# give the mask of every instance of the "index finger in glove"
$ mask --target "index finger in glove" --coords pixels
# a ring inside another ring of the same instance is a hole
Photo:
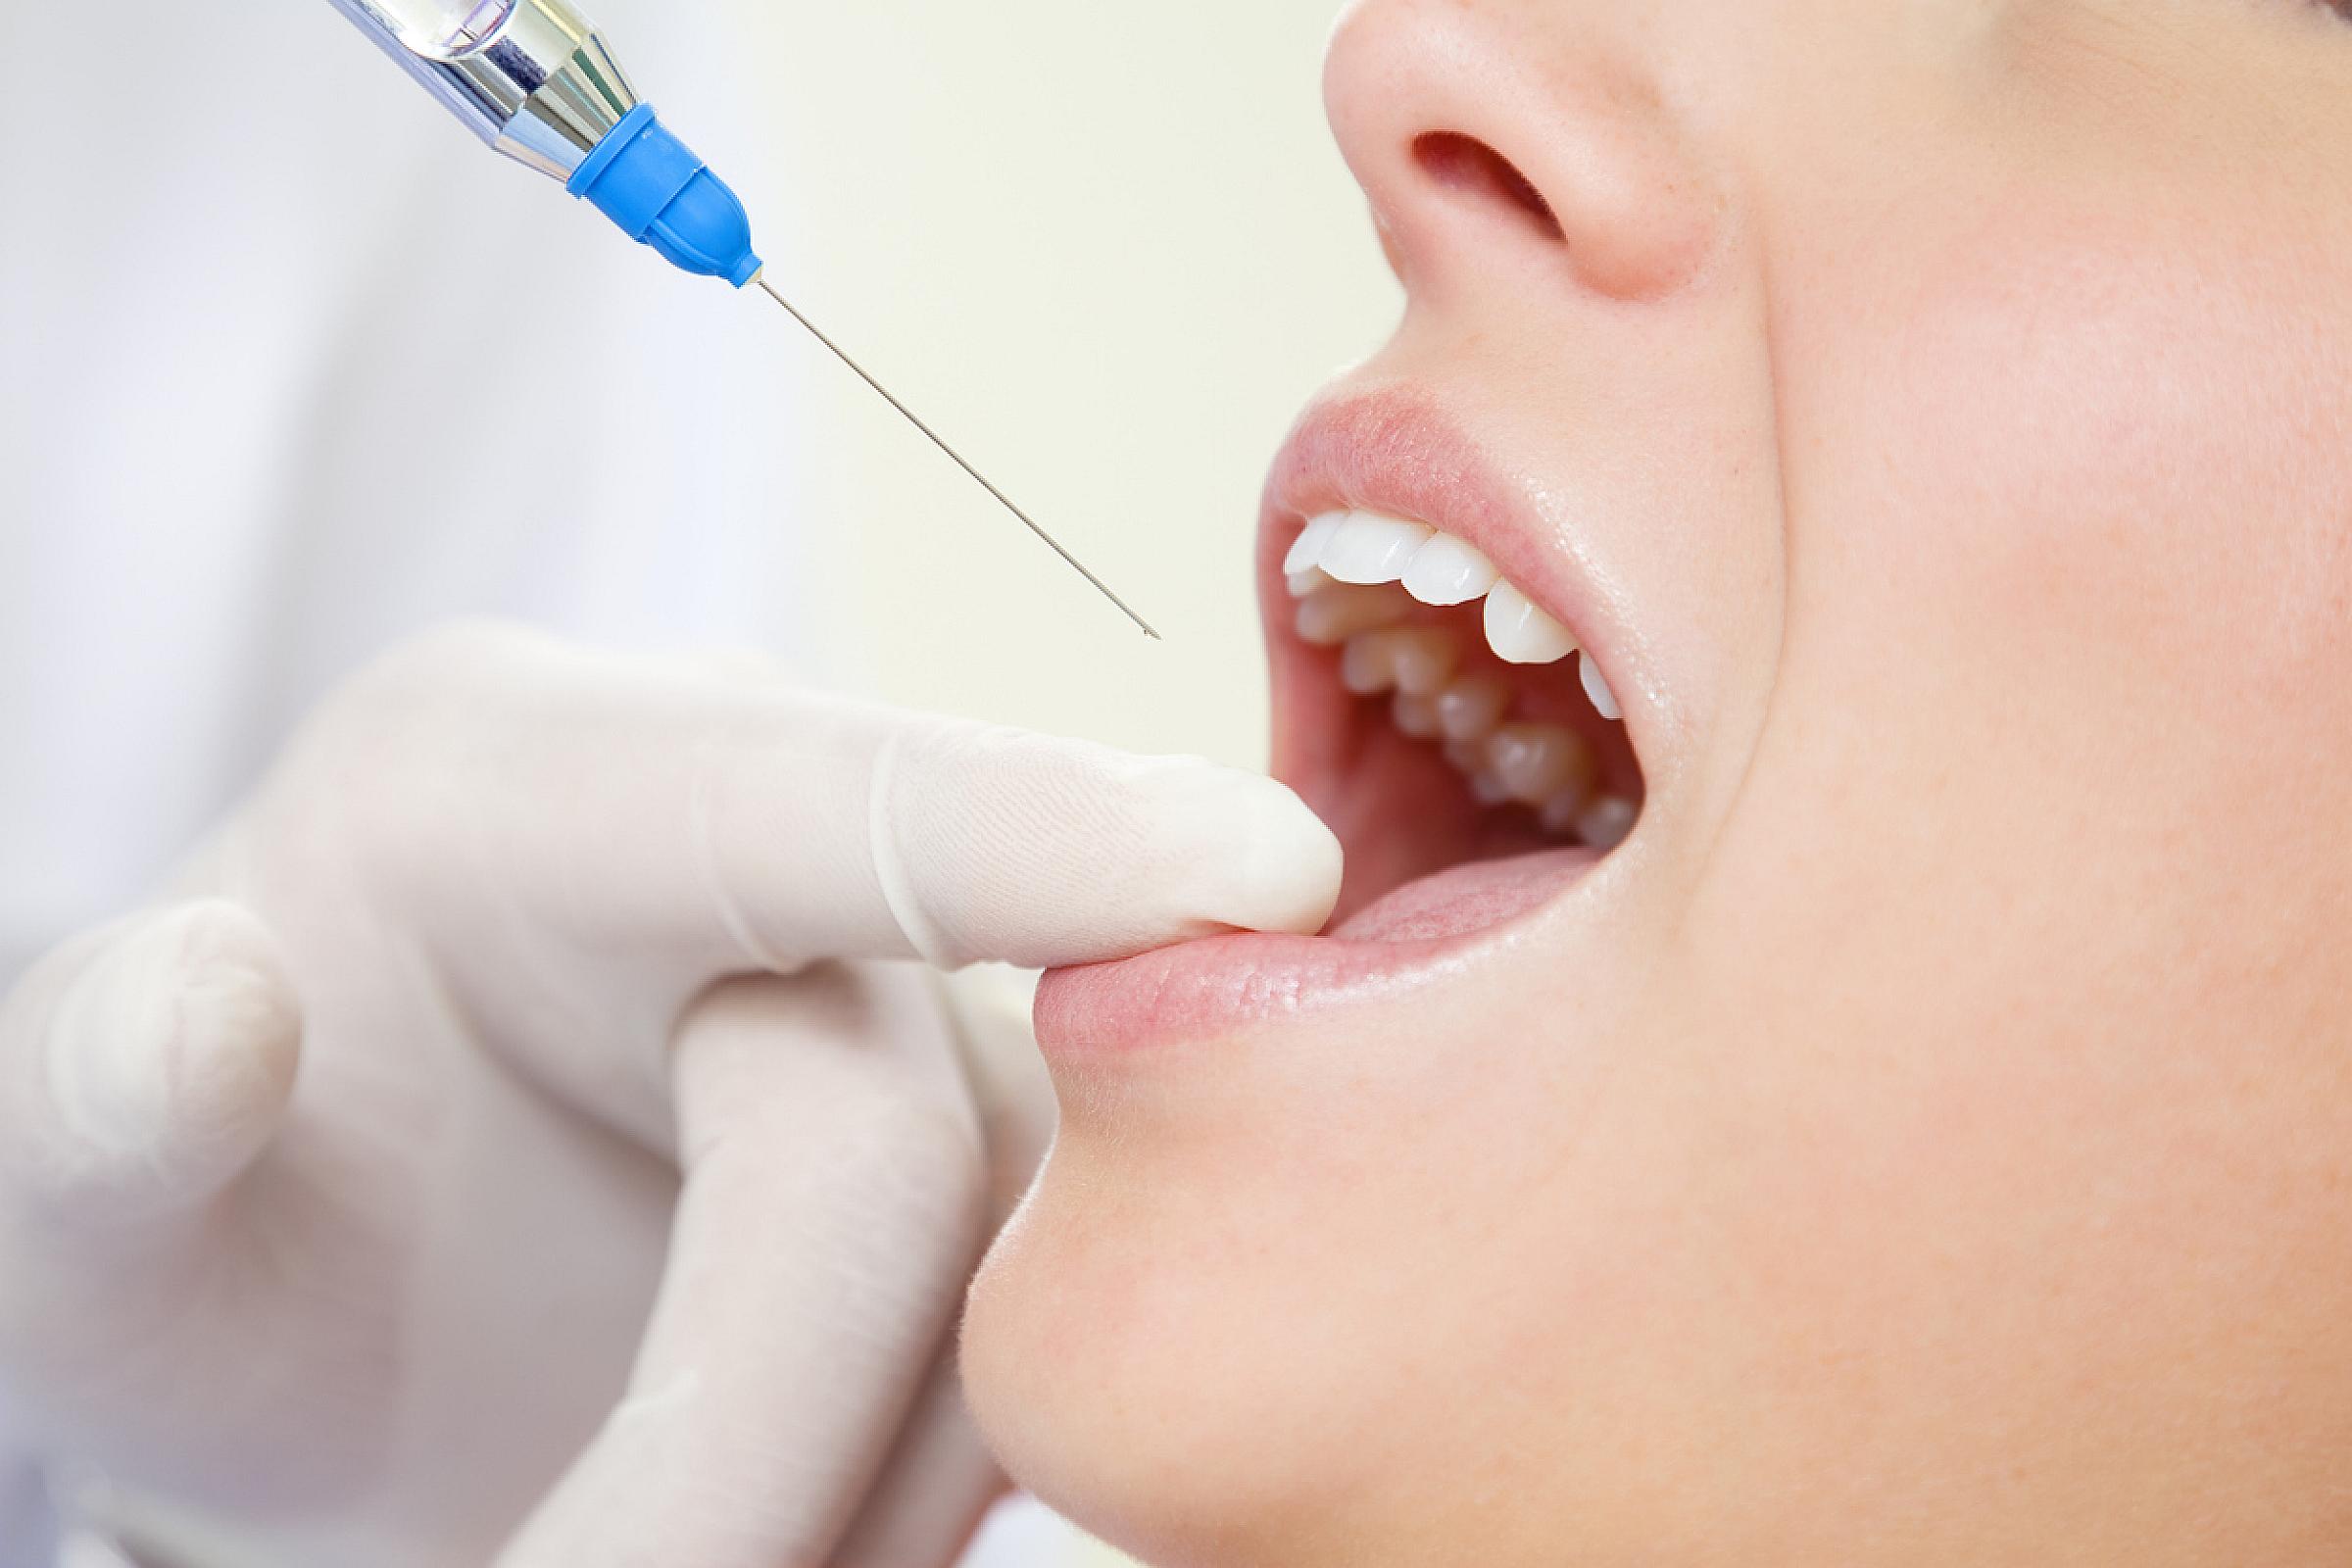
[[[149,1235],[140,1227],[187,1221],[261,1155],[286,1114],[300,1049],[299,1006],[272,935],[248,911],[222,901],[201,901],[144,912],[69,942],[39,961],[0,1003],[0,1211],[30,1206],[50,1218],[45,1236]]]
[[[430,895],[512,909],[514,927],[641,960],[666,956],[686,978],[797,969],[821,959],[921,957],[949,968],[991,957],[1035,968],[1105,960],[1227,928],[1312,931],[1328,916],[1339,882],[1339,844],[1291,792],[1264,778],[1188,759],[1142,759],[1093,745],[809,696],[780,681],[583,653],[522,633],[474,633],[439,639],[354,716],[393,732],[402,756],[377,808],[401,823],[399,871]]]
[[[876,880],[906,950],[946,969],[990,959],[1031,968],[1108,960],[1229,929],[1313,932],[1328,918],[1337,897],[1341,860],[1337,840],[1290,791],[1267,779],[1194,759],[1135,757],[1095,745],[996,728],[934,721],[899,724],[885,736],[874,765],[868,819]]]
[[[938,1351],[985,1234],[983,1154],[952,1046],[920,975],[824,968],[795,980],[742,980],[712,991],[680,1026],[674,1056],[684,1187],[660,1299],[625,1399],[499,1562],[499,1568],[812,1568],[826,1560],[880,1474]]]

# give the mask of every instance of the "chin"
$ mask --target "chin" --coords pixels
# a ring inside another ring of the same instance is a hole
[[[1361,1430],[1368,1413],[1341,1407],[1300,1376],[1325,1323],[1311,1310],[1268,1318],[1252,1306],[1245,1284],[1215,1275],[1213,1262],[1152,1255],[1159,1227],[1104,1192],[1117,1173],[1066,1145],[1054,1155],[1021,1216],[1001,1238],[973,1286],[963,1332],[962,1360],[967,1396],[990,1447],[1018,1484],[1081,1527],[1158,1568],[1325,1561],[1317,1531],[1348,1513],[1344,1478],[1326,1473],[1337,1454],[1328,1434]]]

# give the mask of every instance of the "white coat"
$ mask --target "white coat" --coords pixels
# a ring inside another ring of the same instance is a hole
[[[304,710],[356,664],[411,628],[464,614],[498,613],[602,642],[757,644],[791,656],[807,533],[790,514],[796,448],[780,367],[803,348],[766,301],[673,271],[545,177],[491,154],[318,0],[217,6],[11,5],[0,16],[0,979],[63,933],[124,909],[242,788]],[[645,93],[753,197],[762,239],[791,237],[720,150],[762,169],[757,90],[714,91],[743,81],[753,6],[612,0],[600,14]]]
[[[0,986],[60,936],[129,909],[253,776],[315,699],[404,632],[458,615],[495,613],[612,645],[749,644],[806,660],[795,629],[816,539],[790,508],[799,464],[782,356],[805,351],[768,305],[670,270],[545,178],[488,153],[318,0],[210,6],[126,3],[0,6]],[[768,255],[805,239],[760,198],[775,153],[762,145],[751,4],[601,0],[596,9],[642,91],[740,187]],[[1036,1519],[1005,1532],[1007,1562],[1080,1561],[1086,1551]]]

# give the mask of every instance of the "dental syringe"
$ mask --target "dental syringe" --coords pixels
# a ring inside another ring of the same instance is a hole
[[[564,183],[566,190],[600,209],[625,233],[688,272],[721,278],[740,291],[755,283],[1150,636],[1159,634],[1120,597],[821,330],[765,278],[743,203],[637,96],[599,30],[564,0],[329,0],[400,66],[492,148]]]

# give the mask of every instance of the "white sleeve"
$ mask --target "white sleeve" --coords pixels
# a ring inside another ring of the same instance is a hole
[[[12,1451],[5,1431],[0,1431],[0,1568],[50,1568],[59,1562],[56,1523],[41,1471],[28,1459]]]
[[[41,61],[0,96],[0,142],[43,153],[0,161],[0,212],[58,217],[0,227],[0,962],[18,962],[68,933],[121,913],[246,785],[296,717],[353,667],[423,624],[492,614],[606,644],[752,646],[793,659],[808,552],[823,545],[792,502],[804,485],[785,367],[801,345],[722,284],[674,273],[551,181],[488,152],[318,0],[265,8],[139,7],[139,48],[120,48],[122,13],[100,5],[0,5],[0,40],[11,59]],[[766,166],[757,97],[702,74],[735,55],[750,7],[604,0],[597,9],[643,75],[739,173],[771,247],[794,242]],[[102,133],[76,134],[100,104]],[[189,81],[220,86],[192,103]]]

